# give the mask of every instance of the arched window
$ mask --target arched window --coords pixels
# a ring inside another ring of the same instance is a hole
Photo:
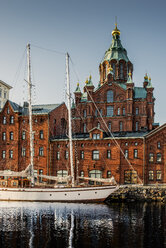
[[[108,128],[110,132],[111,130],[111,122],[108,122]]]
[[[123,131],[123,122],[120,121],[119,124],[119,131]]]
[[[123,79],[123,64],[120,64],[120,79]]]
[[[139,127],[139,123],[137,122],[136,121],[135,127],[135,131],[138,131]]]
[[[83,132],[86,133],[86,123],[84,123],[83,126]]]
[[[108,103],[113,102],[113,92],[114,91],[110,90],[108,91],[107,92],[107,101]]]
[[[120,115],[120,108],[118,107],[117,111],[117,115]]]
[[[153,153],[149,153],[149,162],[153,162],[154,157]]]
[[[113,75],[115,79],[115,64],[114,62],[112,66],[113,70]]]

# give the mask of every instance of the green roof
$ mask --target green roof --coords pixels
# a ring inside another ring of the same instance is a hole
[[[140,98],[146,98],[147,93],[145,88],[141,87],[134,87],[134,97],[135,99]]]
[[[115,35],[117,36],[113,36],[111,45],[110,47],[105,53],[103,61],[110,61],[114,59],[119,61],[120,60],[125,60],[127,63],[129,60],[127,54],[127,52],[125,48],[123,48],[119,35]]]

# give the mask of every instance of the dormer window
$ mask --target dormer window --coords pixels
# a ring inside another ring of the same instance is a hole
[[[99,133],[95,134],[97,133],[93,134],[93,139],[100,139],[100,134]]]

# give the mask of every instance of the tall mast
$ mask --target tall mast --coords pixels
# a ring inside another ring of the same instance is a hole
[[[28,72],[28,95],[29,111],[29,123],[30,133],[29,131],[30,135],[30,157],[31,173],[31,185],[34,186],[34,173],[33,156],[34,145],[33,142],[33,136],[32,119],[32,93],[31,88],[32,90],[31,75],[31,69],[30,52],[30,44],[28,44],[27,47],[27,56]]]
[[[69,139],[70,155],[70,160],[71,176],[72,182],[72,186],[73,188],[75,184],[74,181],[74,176],[73,159],[73,150],[72,137],[72,133],[71,116],[71,103],[70,86],[69,69],[69,55],[67,52],[66,57],[66,65],[67,81],[67,92],[68,108],[68,115],[69,131]]]

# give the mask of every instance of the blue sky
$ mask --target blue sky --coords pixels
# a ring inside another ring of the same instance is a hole
[[[0,79],[13,86],[10,96],[14,102],[21,103],[27,99],[25,76],[26,78],[25,57],[25,49],[28,42],[32,44],[31,50],[34,90],[34,103],[59,103],[65,100],[65,56],[61,54],[44,50],[36,47],[42,47],[65,53],[68,50],[74,65],[71,66],[71,77],[72,91],[75,90],[78,79],[82,88],[87,77],[91,74],[94,85],[97,86],[99,79],[98,67],[105,52],[110,45],[112,39],[111,33],[114,28],[115,16],[118,18],[118,27],[121,32],[121,38],[122,44],[127,50],[129,58],[134,66],[134,72],[133,79],[136,86],[142,86],[144,75],[147,72],[152,79],[152,83],[155,89],[154,94],[156,99],[155,108],[156,115],[155,122],[165,123],[166,117],[164,109],[166,101],[165,102],[166,81],[165,77],[166,39],[166,34],[165,30],[166,22],[166,16],[165,14],[166,4],[164,0],[153,1],[141,0],[121,0],[117,1],[107,0],[86,0],[82,1],[78,0],[31,0],[27,1],[21,0],[0,0],[0,31],[1,35],[0,42]]]

